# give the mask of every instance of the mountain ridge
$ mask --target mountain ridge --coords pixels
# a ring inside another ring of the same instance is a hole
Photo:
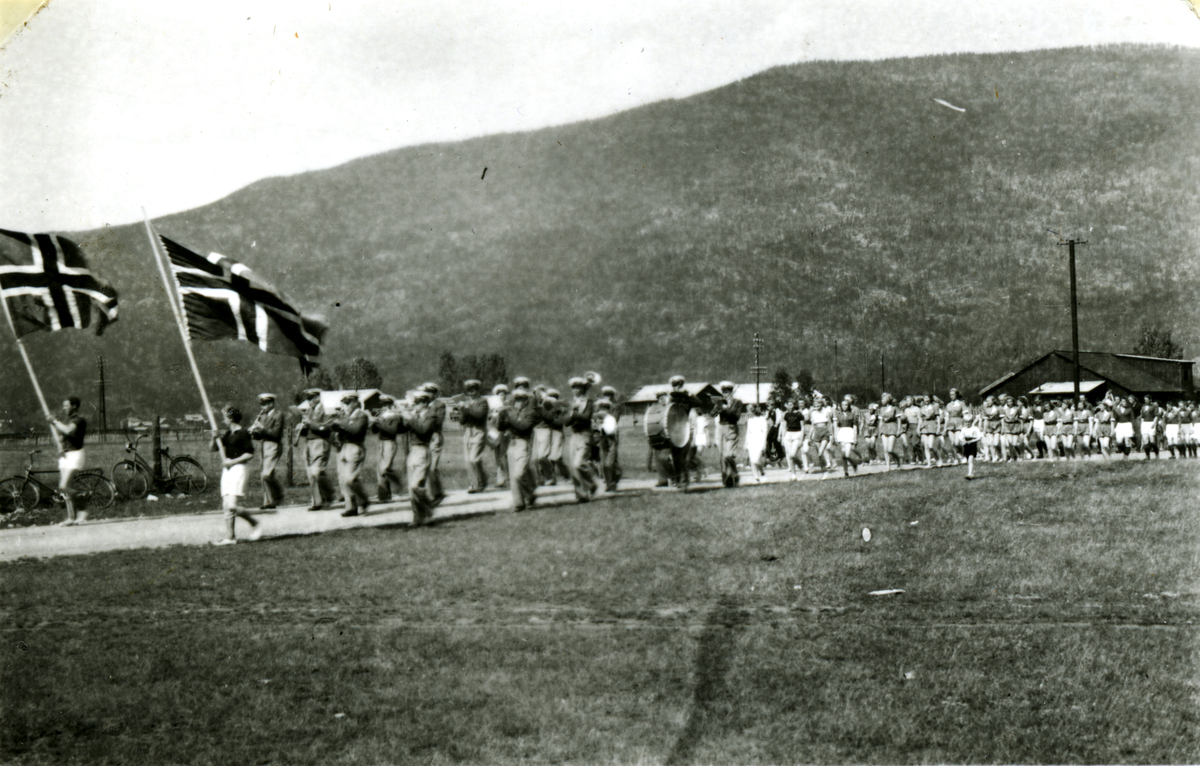
[[[503,353],[510,371],[560,384],[570,375],[595,368],[625,391],[678,372],[694,379],[750,379],[753,332],[765,338],[764,366],[812,370],[819,388],[879,392],[881,360],[894,390],[977,388],[1052,348],[1069,345],[1065,252],[1047,230],[1091,240],[1079,253],[1082,347],[1128,352],[1142,320],[1165,324],[1189,352],[1197,349],[1196,278],[1200,129],[1180,117],[1200,112],[1200,52],[1154,46],[1113,46],[1006,54],[962,54],[872,62],[813,62],[772,69],[697,96],[650,104],[598,120],[387,152],[295,176],[262,179],[210,205],[155,220],[158,231],[199,251],[216,250],[248,265],[330,324],[328,365],[363,355],[377,362],[388,389],[399,390],[435,376],[438,354]],[[131,378],[129,409],[168,399],[167,410],[194,409],[194,385],[172,373],[182,356],[178,335],[159,332],[166,313],[140,225],[76,234],[99,270],[120,274],[124,315],[100,348],[120,368],[152,370],[162,384]],[[198,344],[214,398],[247,398],[263,388],[296,386],[295,363],[224,344]],[[92,348],[78,340],[51,339],[42,357]],[[63,369],[69,379],[86,379],[86,364],[77,358]],[[5,382],[5,401],[21,399],[29,383]]]

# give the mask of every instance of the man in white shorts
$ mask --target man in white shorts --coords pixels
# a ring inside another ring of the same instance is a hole
[[[51,427],[60,433],[63,452],[59,459],[60,483],[59,488],[65,499],[67,518],[59,525],[64,526],[76,525],[86,520],[87,512],[77,512],[75,506],[75,493],[71,486],[71,482],[83,467],[85,458],[83,445],[87,426],[86,421],[79,413],[80,401],[78,397],[71,396],[62,402],[62,421],[51,417],[48,421]]]

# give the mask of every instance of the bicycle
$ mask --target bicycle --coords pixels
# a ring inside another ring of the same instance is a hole
[[[160,448],[159,454],[169,461],[166,477],[155,480],[152,468],[138,452],[138,445],[146,434],[140,434],[131,442],[127,433],[125,452],[131,455],[132,459],[119,462],[113,468],[113,482],[122,496],[133,499],[146,497],[151,487],[164,492],[178,491],[186,494],[201,493],[208,487],[207,475],[200,463],[188,455],[170,456],[169,447]]]
[[[64,503],[65,499],[61,491],[38,480],[37,475],[58,474],[57,470],[34,470],[34,456],[43,450],[34,450],[29,453],[29,463],[24,474],[0,481],[0,514],[8,514],[20,509],[31,511],[44,502]],[[104,477],[100,469],[84,469],[78,473],[70,484],[75,493],[74,504],[77,511],[87,511],[108,508],[115,501],[116,487]]]

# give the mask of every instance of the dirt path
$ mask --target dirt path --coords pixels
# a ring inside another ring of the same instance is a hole
[[[178,545],[208,545],[222,535],[221,511],[206,513],[145,518],[132,518],[94,521],[71,527],[43,526],[0,530],[0,562],[26,557],[41,558],[139,548],[157,548]],[[391,503],[372,505],[367,515],[343,519],[337,511],[308,512],[303,506],[290,506],[256,516],[263,525],[263,537],[319,533],[337,530],[411,523],[412,513],[407,499]],[[463,490],[451,492],[437,511],[434,520],[439,520],[510,511],[512,495],[507,491],[492,491],[472,495]],[[539,504],[554,505],[575,503],[571,487],[560,485],[553,487],[540,487],[537,492]],[[655,489],[653,480],[622,480],[619,492],[613,495],[598,493],[596,500],[649,491],[674,491]],[[785,483],[790,478],[785,470],[771,469],[761,483]],[[709,479],[692,485],[695,490],[715,489],[721,485],[714,473]],[[839,473],[802,475],[804,481],[842,478]],[[861,466],[859,475],[883,472],[883,466]],[[755,484],[748,474],[742,473],[743,487]],[[239,535],[246,535],[245,523],[238,522]]]

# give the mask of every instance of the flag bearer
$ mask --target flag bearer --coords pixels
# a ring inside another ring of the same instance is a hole
[[[86,420],[79,414],[80,400],[77,396],[71,396],[62,402],[61,420],[52,417],[48,419],[49,425],[62,436],[63,453],[59,459],[60,483],[59,488],[65,499],[67,517],[60,526],[71,526],[85,521],[87,517],[86,511],[77,511],[75,507],[75,492],[71,484],[78,472],[83,468],[85,457],[83,445],[87,427]]]

